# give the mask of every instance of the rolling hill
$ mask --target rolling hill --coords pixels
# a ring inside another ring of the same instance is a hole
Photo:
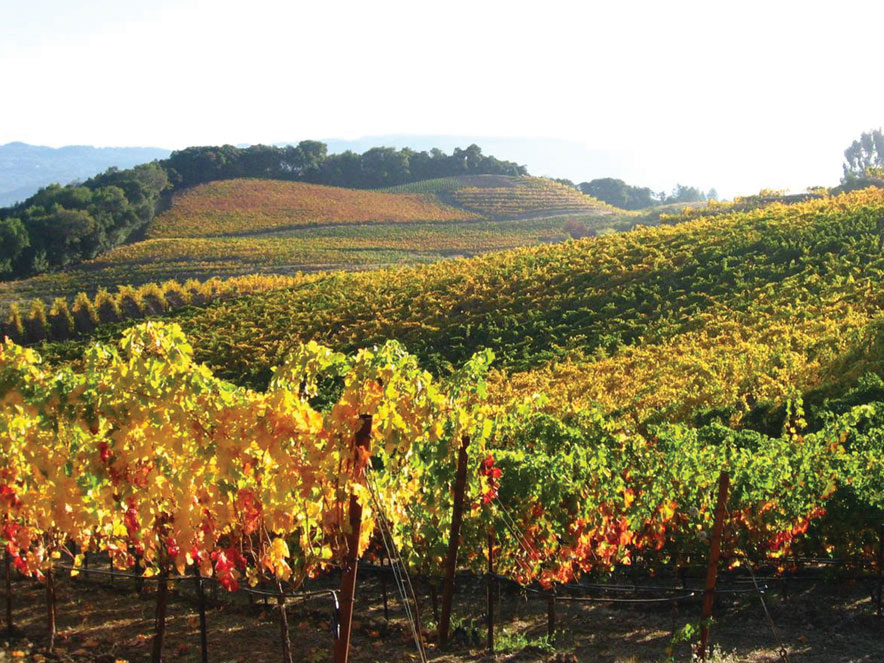
[[[440,259],[564,240],[569,236],[565,224],[579,220],[581,229],[628,228],[632,217],[552,181],[529,177],[476,176],[444,178],[427,183],[423,192],[357,190],[278,180],[232,179],[198,185],[173,196],[169,208],[157,215],[146,230],[147,239],[117,248],[95,258],[60,271],[21,280],[0,283],[0,306],[7,308],[16,301],[27,312],[29,299],[41,299],[48,305],[58,296],[72,300],[81,291],[93,298],[99,290],[191,279],[229,278],[252,274],[294,275],[298,273],[432,262]],[[470,209],[453,199],[460,195],[471,197]]]

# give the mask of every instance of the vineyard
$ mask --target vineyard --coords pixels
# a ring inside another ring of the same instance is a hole
[[[851,385],[865,372],[878,370],[881,259],[877,218],[884,210],[884,195],[875,189],[822,200],[773,207],[576,242],[515,250],[425,266],[326,275],[296,289],[282,289],[175,315],[194,345],[196,356],[227,379],[259,388],[266,386],[271,371],[299,342],[316,339],[346,353],[396,338],[439,375],[468,359],[475,350],[488,346],[497,353],[500,372],[490,376],[496,392],[508,397],[546,391],[553,407],[565,410],[594,403],[633,422],[689,419],[705,412],[731,423],[778,408],[792,395]],[[80,352],[74,347],[52,349],[70,355]]]
[[[18,342],[31,343],[53,340],[59,341],[77,337],[87,337],[99,327],[160,314],[189,306],[198,307],[248,294],[269,292],[275,289],[297,287],[319,277],[299,274],[292,276],[258,274],[223,279],[215,277],[202,281],[190,279],[182,283],[172,279],[159,283],[149,283],[139,286],[118,286],[113,294],[103,287],[92,298],[83,291],[71,300],[57,296],[48,307],[41,298],[32,299],[28,308],[22,309],[15,303],[11,304],[0,329],[2,335]]]
[[[623,214],[623,212],[565,185],[539,178],[519,178],[506,186],[498,187],[466,187],[450,192],[450,199],[454,204],[467,210],[494,217],[515,217],[549,213],[584,212],[594,211],[598,213]]]
[[[493,175],[475,175],[473,176],[463,176],[436,178],[392,187],[385,190],[394,193],[405,193],[430,194],[451,193],[466,188],[502,188],[513,187],[513,183],[522,179],[529,180],[534,178],[515,178],[507,176]]]
[[[584,203],[590,199],[549,180],[487,176],[488,181],[504,187],[496,196],[509,197],[516,208],[531,211],[523,218],[500,220],[508,214],[484,216],[441,202],[434,194],[398,193],[345,189],[294,182],[249,179],[225,180],[201,185],[175,196],[170,209],[158,216],[148,229],[149,239],[125,245],[63,270],[0,284],[0,321],[9,319],[12,304],[24,320],[34,314],[38,328],[41,306],[48,311],[62,297],[70,310],[81,293],[93,301],[101,288],[118,297],[120,289],[143,286],[163,289],[168,281],[228,279],[261,274],[293,277],[301,273],[341,270],[359,270],[404,264],[422,264],[448,258],[562,241],[575,233],[568,228],[577,226],[584,235],[631,228],[633,217],[611,213],[612,209]],[[71,338],[69,333],[56,334],[49,328],[23,340]],[[460,186],[486,177],[444,179]],[[237,292],[237,286],[232,283],[225,292]],[[572,204],[575,194],[581,205]],[[525,198],[524,191],[537,196]]]
[[[586,224],[601,223],[600,217],[573,217],[569,216],[522,220],[376,225],[368,233],[363,226],[335,226],[284,231],[252,237],[173,238],[148,240],[121,247],[100,257],[63,271],[22,280],[0,283],[0,308],[7,314],[9,305],[16,304],[26,315],[33,299],[41,299],[48,306],[58,297],[66,297],[69,307],[80,291],[92,298],[102,287],[112,292],[120,285],[138,286],[153,283],[159,285],[170,280],[236,278],[246,274],[294,275],[298,272],[310,272],[374,268],[397,264],[431,262],[453,256],[467,256],[489,251],[562,241],[568,237],[563,228],[568,219],[579,218]]]
[[[872,190],[719,212],[667,225],[578,241],[527,247],[425,265],[271,278],[217,281],[202,295],[198,282],[131,289],[117,299],[105,291],[43,314],[44,328],[65,323],[93,338],[28,348],[7,340],[0,355],[0,533],[16,572],[45,582],[49,615],[53,615],[55,580],[91,560],[109,559],[117,570],[156,584],[153,661],[162,658],[168,588],[202,577],[230,593],[258,591],[277,602],[282,660],[291,661],[287,602],[333,592],[339,604],[324,659],[346,660],[356,589],[371,572],[398,588],[413,648],[424,661],[429,640],[444,645],[470,618],[463,597],[472,582],[488,583],[480,646],[495,647],[494,592],[503,587],[544,606],[554,643],[557,604],[609,600],[616,591],[632,591],[626,602],[662,603],[674,610],[693,643],[692,624],[708,634],[712,591],[683,581],[690,570],[722,568],[722,592],[745,591],[764,601],[762,584],[802,568],[831,566],[862,590],[854,609],[880,614],[884,560],[884,368],[881,363],[884,191]],[[508,222],[470,221],[471,237],[437,227],[411,237],[387,226],[371,242],[498,246]],[[431,635],[424,634],[412,580],[432,589]],[[15,339],[36,340],[38,312],[5,323]],[[330,250],[342,229],[310,229]],[[546,220],[525,220],[536,239],[553,230]],[[245,253],[261,238],[226,238]],[[688,654],[673,628],[673,651]],[[168,249],[186,255],[192,239]],[[154,318],[133,328],[128,318]]]
[[[266,180],[236,179],[217,181],[197,186],[178,196],[172,209],[156,217],[148,230],[148,237],[199,237],[256,233],[295,227],[334,223],[407,222],[436,220],[441,221],[467,220],[476,216],[440,203],[432,198],[413,194],[391,194],[373,191],[364,191],[294,182]]]
[[[548,179],[535,177],[509,177],[488,175],[441,178],[386,189],[391,192],[435,195],[442,201],[486,217],[507,218],[524,217],[539,214],[588,212],[599,214],[626,216],[630,214],[606,204],[571,187]]]

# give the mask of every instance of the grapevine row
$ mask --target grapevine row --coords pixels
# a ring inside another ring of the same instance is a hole
[[[432,378],[395,342],[348,357],[312,343],[300,347],[275,372],[266,391],[259,392],[226,383],[196,361],[179,328],[150,322],[127,331],[118,346],[92,345],[78,367],[48,368],[34,352],[6,341],[0,355],[0,535],[19,572],[50,578],[53,562],[66,554],[78,568],[84,551],[107,552],[119,569],[139,568],[146,575],[186,574],[189,567],[216,578],[230,590],[268,576],[296,588],[306,579],[369,549],[379,506],[391,521],[394,539],[411,569],[441,577],[452,517],[456,461],[464,436],[470,437],[458,567],[482,571],[488,532],[509,533],[494,538],[498,571],[523,583],[553,584],[635,563],[651,568],[705,550],[713,509],[713,488],[722,469],[731,473],[730,518],[724,541],[725,559],[764,551],[783,556],[796,546],[820,544],[824,555],[842,544],[863,551],[865,531],[877,526],[884,489],[884,410],[879,403],[846,404],[810,434],[797,403],[785,433],[778,437],[714,427],[699,429],[663,424],[647,436],[624,428],[598,410],[586,410],[566,421],[544,413],[537,401],[514,402],[503,409],[489,404],[486,380],[491,353],[479,353],[446,381]],[[844,503],[863,506],[850,512],[868,520],[851,534],[825,518],[827,507]],[[350,496],[362,506],[364,523],[356,550],[348,545]],[[360,452],[353,443],[370,416],[372,443]],[[368,470],[378,501],[369,500]]]

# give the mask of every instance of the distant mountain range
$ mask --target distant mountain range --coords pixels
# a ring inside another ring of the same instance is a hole
[[[13,142],[0,146],[0,207],[8,206],[27,198],[41,188],[53,183],[67,184],[73,181],[87,179],[113,166],[123,169],[169,156],[170,150],[147,147],[120,147],[98,148],[90,146],[68,146],[57,148],[30,145],[20,142]]]

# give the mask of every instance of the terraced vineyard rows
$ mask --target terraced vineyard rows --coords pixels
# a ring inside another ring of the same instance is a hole
[[[595,199],[565,185],[541,178],[518,178],[501,187],[467,187],[454,190],[449,194],[450,198],[443,198],[464,209],[493,217],[517,217],[543,213],[555,212],[596,211],[600,213],[623,213]]]
[[[514,178],[509,176],[491,175],[464,175],[460,176],[437,178],[391,187],[384,190],[394,193],[408,193],[429,194],[450,193],[465,188],[491,188],[512,187]],[[534,179],[525,177],[520,179]]]
[[[512,218],[551,213],[576,212],[580,211],[627,216],[632,214],[615,208],[592,197],[581,193],[573,188],[545,178],[531,177],[508,177],[489,175],[479,175],[436,179],[390,188],[389,192],[435,194],[440,200],[487,217]]]

